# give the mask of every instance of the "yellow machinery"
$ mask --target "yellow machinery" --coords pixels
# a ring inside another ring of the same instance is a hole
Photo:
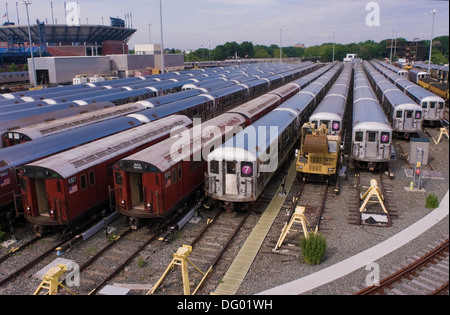
[[[323,125],[316,129],[314,124],[309,123],[305,123],[301,132],[301,148],[298,154],[297,165],[297,173],[299,178],[304,181],[308,178],[311,179],[331,179],[336,182],[339,175],[340,159],[341,151],[340,144],[341,140],[340,136],[327,135],[328,131],[326,126]]]
[[[306,239],[307,237],[308,239],[309,235],[308,228],[309,224],[305,215],[304,214],[307,208],[298,206],[295,211],[295,212],[288,223],[286,223],[282,230],[282,232],[277,243],[274,250],[278,250],[282,245],[287,235],[291,232],[298,232],[300,231],[292,230],[293,225],[296,223],[300,223],[302,226],[302,231]]]
[[[388,215],[388,212],[384,204],[384,198],[379,188],[378,189],[377,181],[375,180],[371,180],[370,182],[370,186],[366,193],[360,197],[363,202],[359,210],[361,214],[362,213],[366,211],[366,207],[368,203],[379,203],[381,206],[385,214]]]
[[[59,282],[59,278],[65,274],[68,270],[66,265],[62,265],[58,264],[58,266],[50,269],[47,273],[43,278],[43,280],[36,291],[35,290],[34,295],[39,295],[45,289],[44,295],[58,295],[58,288],[61,287],[65,289],[74,296],[75,293]]]
[[[435,144],[438,145],[441,141],[444,135],[448,138],[446,139],[450,139],[450,137],[447,129],[445,128],[441,128],[440,131],[440,133],[437,139],[432,138]]]
[[[192,295],[195,295],[196,293],[212,270],[211,266],[206,273],[203,272],[190,261],[188,257],[189,257],[192,251],[192,247],[187,245],[182,245],[173,256],[173,260],[172,261],[162,276],[147,294],[148,295],[153,295],[158,288],[164,281],[168,274],[177,266],[181,266],[183,285],[184,295],[191,295],[190,290],[190,284],[188,270],[188,262],[198,270],[203,276],[203,278],[194,291]]]

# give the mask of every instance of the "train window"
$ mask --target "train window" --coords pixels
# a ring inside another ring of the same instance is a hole
[[[439,109],[444,109],[444,103],[443,102],[439,102]]]
[[[374,132],[368,132],[368,142],[376,142],[376,133]]]
[[[238,163],[234,162],[227,162],[227,174],[236,174],[236,164]]]
[[[422,107],[423,109],[427,109],[428,107],[428,102],[422,102]]]
[[[365,134],[362,132],[356,132],[355,137],[355,141],[358,142],[362,142],[364,139],[363,135]]]
[[[390,141],[390,133],[386,132],[382,132],[381,135],[381,140],[380,140],[382,144],[388,144]]]
[[[319,127],[318,122],[319,121],[312,121],[311,124],[314,124],[316,129]]]
[[[403,116],[403,111],[397,111],[396,118],[402,118]]]
[[[340,122],[338,121],[333,121],[332,128],[333,131],[339,131],[340,129]]]
[[[25,178],[21,178],[20,181],[21,188],[23,191],[27,191],[28,189],[27,180]]]
[[[123,180],[122,175],[120,172],[115,172],[115,180],[116,184],[121,186],[123,184]]]
[[[57,182],[57,192],[61,192],[61,184],[59,180]]]
[[[182,167],[180,164],[178,167],[178,178],[180,181],[183,177],[182,176]]]
[[[411,119],[413,116],[413,111],[406,111],[406,118]]]
[[[435,109],[436,107],[436,102],[430,102],[430,107],[431,109]]]
[[[95,177],[95,173],[94,171],[90,171],[89,174],[89,182],[90,186],[94,186],[96,182]]]
[[[172,171],[172,184],[176,184],[177,180],[177,171],[178,170],[174,169]]]
[[[415,116],[415,118],[419,120],[422,119],[422,112],[420,111],[416,111]]]
[[[219,174],[219,162],[217,161],[211,161],[210,164],[210,172],[214,174]]]
[[[86,175],[81,175],[80,178],[80,182],[81,190],[86,190],[87,188],[87,186]]]
[[[241,165],[241,173],[242,177],[252,177],[253,175],[253,163],[249,162],[242,162]]]
[[[326,125],[326,128],[329,129],[330,125],[330,121],[326,120],[322,121],[321,120],[321,125]],[[320,127],[319,125],[318,127]]]

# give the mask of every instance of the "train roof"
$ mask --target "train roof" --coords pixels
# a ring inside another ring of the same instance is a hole
[[[336,116],[337,118],[342,119],[346,109],[348,92],[349,90],[349,86],[345,86],[341,85],[337,86],[335,85],[329,92],[313,113],[310,119],[313,119],[317,117],[323,117],[324,114],[331,114]]]
[[[175,115],[159,121],[137,127],[99,140],[52,156],[24,166],[24,174],[43,173],[37,169],[46,170],[46,178],[68,178],[91,167],[110,160],[118,156],[142,145],[158,139],[163,136],[167,136],[176,131],[177,128],[190,126],[192,122],[188,117],[184,116]]]
[[[35,108],[19,111],[11,112],[0,115],[0,121],[1,123],[9,121],[14,121],[25,118],[40,114],[48,113],[76,107],[80,107],[78,104],[70,102],[71,103],[66,103]]]
[[[376,100],[365,99],[361,99],[353,104],[353,129],[365,129],[369,130],[377,125],[377,128],[371,130],[385,131],[392,130],[391,126],[379,104]]]
[[[23,128],[14,132],[23,136],[25,136],[33,140],[76,128],[85,126],[110,119],[120,117],[144,110],[147,108],[141,104],[133,103],[132,103],[119,106],[81,114],[74,116],[61,119]]]
[[[140,104],[141,104],[149,108],[157,107],[163,105],[184,99],[202,94],[203,92],[199,90],[185,90],[187,91],[183,91],[153,98],[146,100],[136,102]]]
[[[25,164],[30,163],[36,160],[95,140],[138,126],[143,124],[138,120],[131,117],[121,117],[113,120],[106,121],[64,132],[11,147],[1,149],[0,160],[0,171],[14,167],[19,167]]]
[[[114,93],[103,93],[96,96],[94,96],[87,98],[76,99],[73,101],[81,105],[85,105],[98,102],[103,102],[107,101],[110,102],[114,102],[119,100],[123,100],[128,98],[133,97],[143,96],[147,94],[151,93],[151,90],[147,88],[142,88],[144,89],[139,89]]]
[[[245,115],[249,119],[267,108],[268,105],[275,103],[280,100],[279,96],[275,94],[265,94],[261,96],[235,108],[229,111],[229,113],[239,113]]]
[[[116,163],[115,168],[127,170],[133,170],[137,172],[165,172],[181,161],[190,160],[192,155],[201,161],[203,151],[209,152],[208,148],[222,143],[222,139],[225,134],[231,135],[236,131],[229,127],[237,127],[244,126],[245,120],[240,114],[230,114],[226,113],[219,116],[188,130],[174,137],[167,139],[128,157]],[[130,165],[139,165],[136,167],[130,167]]]
[[[445,102],[443,99],[431,92],[405,78],[398,75],[393,71],[387,68],[383,68],[377,67],[377,64],[372,62],[371,64],[379,71],[380,71],[391,80],[395,82],[396,85],[400,86],[401,89],[410,93],[416,98],[421,101],[428,99],[428,101]]]
[[[208,155],[208,160],[222,160],[226,158],[228,160],[239,160],[254,161],[266,154],[272,143],[278,139],[284,131],[297,117],[290,109],[283,108],[283,109],[278,108],[273,111],[239,133],[231,139],[227,141],[219,148]]]
[[[19,128],[31,126],[38,124],[76,115],[92,112],[99,110],[108,108],[115,107],[115,105],[106,101],[105,103],[92,104],[87,106],[70,108],[36,115],[15,120],[0,123],[0,135],[7,131],[21,129]]]
[[[211,101],[211,98],[206,95],[201,95],[195,96],[169,103],[163,106],[160,106],[142,111],[140,114],[148,117],[152,121],[183,111],[194,106],[202,104],[206,102]]]

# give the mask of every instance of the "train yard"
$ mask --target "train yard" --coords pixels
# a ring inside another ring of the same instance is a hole
[[[208,201],[208,186],[204,198],[202,193],[188,199],[179,197],[175,207],[171,204],[170,215],[158,220],[149,220],[148,224],[136,230],[130,228],[126,217],[122,216],[89,239],[72,247],[56,250],[63,240],[60,234],[46,236],[20,250],[15,250],[35,238],[35,230],[25,223],[21,226],[14,226],[13,234],[17,242],[0,253],[0,295],[33,294],[42,282],[42,274],[35,274],[57,257],[74,261],[79,282],[69,287],[75,294],[101,294],[112,288],[132,294],[178,295],[195,293],[199,295],[219,294],[217,288],[228,281],[227,276],[235,259],[248,244],[247,240],[278,196],[284,197],[264,235],[260,236],[262,243],[254,246],[254,258],[240,285],[233,294],[242,295],[256,294],[329,267],[390,238],[429,214],[432,210],[424,208],[426,196],[433,192],[441,201],[448,191],[449,173],[449,145],[446,137],[437,145],[431,139],[427,165],[420,168],[423,173],[421,190],[410,189],[416,166],[409,163],[410,139],[389,137],[395,156],[389,163],[388,171],[370,171],[355,168],[350,155],[344,155],[342,163],[347,173],[335,176],[338,182],[317,183],[295,179],[285,192],[286,183],[297,161],[293,151],[285,153],[285,157],[259,193],[259,198],[248,207],[249,211],[222,211],[221,207],[210,207],[213,203]],[[304,215],[312,232],[315,228],[327,238],[327,248],[324,263],[311,267],[302,261],[299,243],[301,232],[290,232],[280,247],[275,249],[284,225],[288,222],[298,206],[304,207]],[[448,238],[448,220],[444,220],[412,242],[378,261],[382,279],[403,268],[404,262],[418,252],[427,252]],[[310,294],[353,294],[361,291],[368,274],[367,270],[356,270],[349,275],[305,293]],[[316,107],[338,76],[321,72],[315,78],[321,76],[320,91],[302,86],[303,95],[285,97],[283,105],[273,114],[283,117],[283,111],[300,111],[299,107],[288,107],[307,95],[315,95],[309,102]],[[382,193],[385,209],[376,204],[372,213],[367,205],[367,213],[360,214],[361,195],[372,188],[374,180]],[[448,257],[439,262],[446,267],[446,273],[435,271],[432,289],[427,294],[439,289],[446,282],[448,295]],[[181,173],[182,168],[178,166],[169,176],[173,184],[187,177]],[[424,131],[432,138],[438,139],[440,128],[426,126]],[[293,128],[298,134],[279,134],[282,139],[291,139],[293,147],[298,143],[291,138],[300,136],[300,129]],[[409,291],[400,289],[392,294],[418,294],[416,282]],[[190,221],[185,220],[183,210],[195,209],[195,214]],[[300,128],[312,112],[304,108]],[[144,203],[145,212],[151,212],[153,202]],[[385,224],[373,219],[385,214],[387,218]],[[348,95],[347,106],[352,106],[353,92]],[[70,290],[60,289],[60,294],[71,294]],[[186,225],[180,229],[174,227],[181,222]],[[366,74],[373,70],[368,65]],[[264,124],[263,118],[255,124]],[[73,283],[72,279],[66,279],[66,283]]]

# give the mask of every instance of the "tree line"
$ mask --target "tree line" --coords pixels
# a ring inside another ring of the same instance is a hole
[[[280,58],[280,47],[274,44],[269,46],[261,45],[255,45],[251,42],[246,41],[240,44],[236,42],[228,42],[211,50],[204,48],[185,54],[185,61],[203,61],[214,60],[218,61],[235,58]],[[343,60],[348,53],[355,53],[364,60],[390,58],[390,39],[386,39],[378,43],[372,40],[368,40],[364,42],[345,44],[334,44],[334,56],[335,60]],[[333,58],[333,43],[326,43],[305,48],[301,47],[282,47],[282,58],[307,58],[318,57],[323,62],[330,62]],[[432,63],[445,64],[449,62],[449,36],[441,36],[433,39],[433,44]],[[429,54],[430,41],[423,41],[425,45],[425,60],[428,60]],[[407,41],[403,38],[399,38],[396,42]],[[171,52],[179,52],[172,48]]]

